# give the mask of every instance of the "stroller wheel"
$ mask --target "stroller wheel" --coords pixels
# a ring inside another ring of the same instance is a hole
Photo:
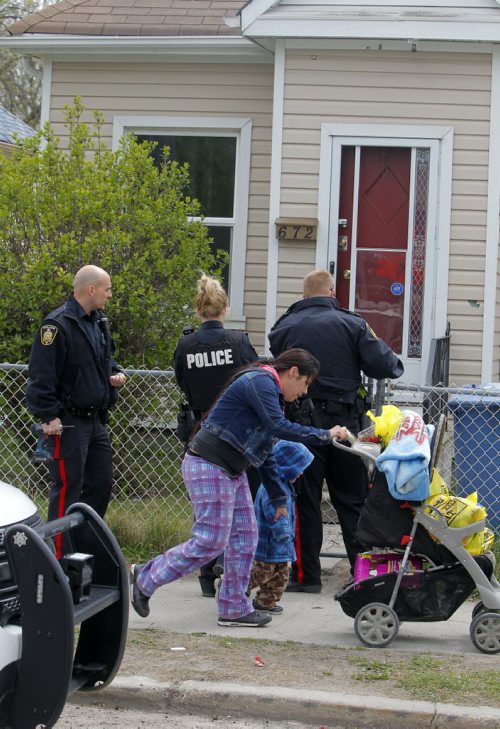
[[[369,647],[384,647],[388,645],[393,641],[397,634],[399,629],[399,620],[395,611],[386,604],[373,602],[360,609],[357,614],[355,619],[354,626],[355,632],[360,642]]]
[[[473,644],[479,651],[489,654],[495,654],[500,652],[500,613],[492,612],[481,612],[473,619],[470,628],[470,636]]]
[[[487,611],[487,610],[481,600],[474,606],[472,613],[472,619],[474,619],[479,613]]]

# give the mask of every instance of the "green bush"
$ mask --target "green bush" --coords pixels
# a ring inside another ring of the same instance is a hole
[[[131,134],[123,137],[117,150],[112,152],[101,140],[102,115],[95,112],[92,126],[82,122],[84,109],[78,97],[72,108],[66,107],[65,124],[68,130],[67,148],[63,148],[49,123],[37,135],[22,142],[11,159],[0,157],[0,330],[4,333],[0,342],[0,361],[27,361],[34,332],[45,314],[60,304],[69,294],[74,273],[82,266],[91,263],[101,266],[111,274],[114,296],[108,309],[120,362],[129,366],[170,367],[174,347],[183,327],[192,317],[192,301],[201,269],[218,276],[227,259],[226,253],[213,254],[205,226],[193,217],[200,217],[200,203],[184,194],[189,180],[188,168],[163,156],[161,165],[156,165],[151,155],[154,144],[138,142]]]

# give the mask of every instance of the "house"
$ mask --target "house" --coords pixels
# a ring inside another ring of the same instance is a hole
[[[440,2],[383,0],[149,0],[62,0],[16,22],[0,45],[44,61],[42,113],[62,136],[63,105],[80,95],[87,109],[103,111],[105,138],[115,147],[124,131],[155,139],[191,160],[206,222],[218,245],[231,251],[229,279],[232,325],[246,328],[259,351],[265,350],[267,331],[280,313],[301,295],[301,279],[312,267],[330,268],[336,276],[337,295],[343,306],[359,311],[405,360],[405,382],[424,383],[432,341],[445,335],[448,322],[451,328],[450,381],[457,384],[500,380],[500,283],[499,260],[500,136],[500,3],[493,0],[444,0]]]
[[[0,153],[6,156],[10,156],[16,144],[14,134],[20,139],[30,136],[33,136],[36,132],[21,120],[15,116],[2,106],[0,104]]]

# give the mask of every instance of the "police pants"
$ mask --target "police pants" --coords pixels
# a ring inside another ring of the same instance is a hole
[[[319,556],[323,539],[323,527],[321,505],[324,479],[326,481],[331,501],[337,513],[347,554],[352,570],[354,566],[355,556],[361,549],[355,535],[360,513],[367,495],[368,480],[366,468],[361,458],[341,450],[332,445],[327,446],[309,447],[314,456],[314,460],[295,484],[297,494],[296,501],[297,514],[296,529],[296,542],[297,560],[292,566],[291,581],[306,585],[321,585],[321,569]],[[358,416],[352,406],[339,406],[336,413],[329,413],[315,405],[315,426],[326,429],[339,425],[347,426],[354,434],[359,431]]]
[[[63,426],[74,426],[65,428],[61,436],[54,436],[48,446],[53,454],[53,459],[48,465],[51,481],[51,488],[49,496],[48,519],[52,520],[62,517],[70,505],[79,501],[89,504],[102,518],[105,513],[110,499],[112,486],[112,449],[108,431],[98,415],[88,418],[83,418],[73,414],[66,414],[63,418]],[[58,558],[70,548],[67,535],[56,535],[56,554]]]

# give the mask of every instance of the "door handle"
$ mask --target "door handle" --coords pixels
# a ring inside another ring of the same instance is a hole
[[[351,270],[347,269],[343,271],[343,277],[345,280],[349,280],[351,276]]]

